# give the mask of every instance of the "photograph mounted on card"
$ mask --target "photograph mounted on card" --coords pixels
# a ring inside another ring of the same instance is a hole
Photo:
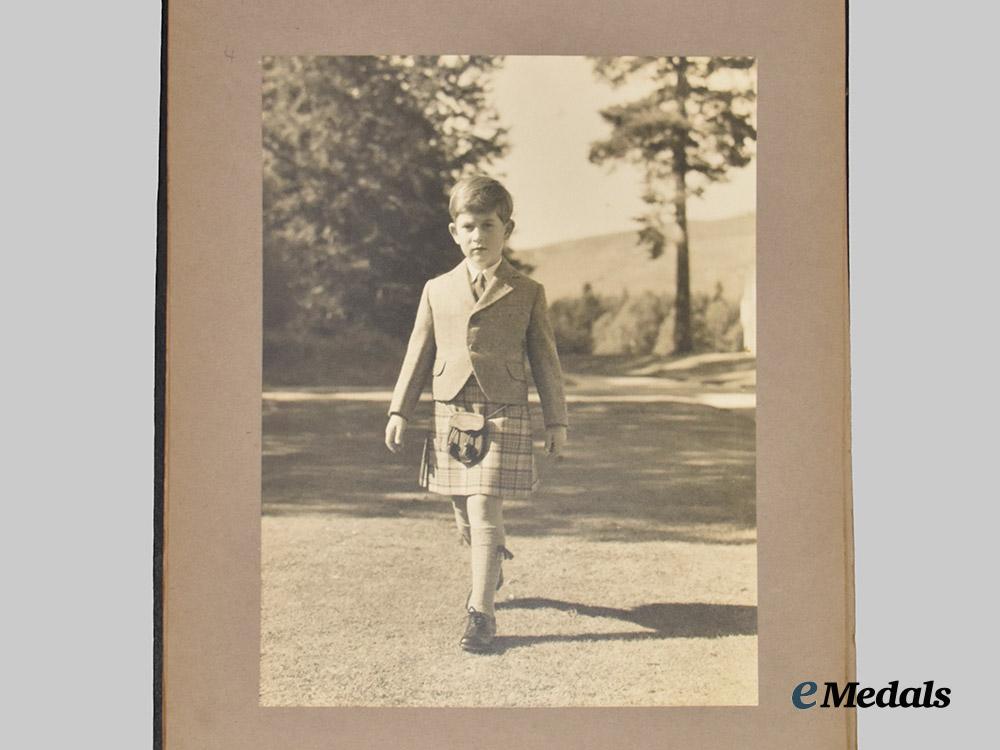
[[[172,2],[167,27],[167,292],[162,684],[164,747],[386,747],[478,743],[528,746],[853,747],[853,712],[796,710],[791,694],[803,681],[847,683],[854,678],[848,383],[844,11],[835,3],[761,1],[720,9],[697,3],[627,3],[611,17],[600,5],[541,2],[450,8],[427,2],[270,4]]]
[[[263,62],[263,356],[261,705],[517,706],[757,705],[755,427],[755,226],[756,65],[749,57],[426,56],[266,57]],[[470,665],[468,652],[488,656]]]

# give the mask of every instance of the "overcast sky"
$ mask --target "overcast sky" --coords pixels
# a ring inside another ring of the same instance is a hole
[[[511,245],[516,248],[526,249],[553,242],[635,228],[631,218],[642,211],[640,171],[620,162],[614,170],[590,164],[587,157],[591,142],[608,136],[609,128],[597,114],[602,107],[635,97],[638,89],[616,90],[594,78],[591,64],[583,57],[531,56],[508,56],[503,68],[495,76],[495,100],[504,123],[509,126],[510,154],[497,164],[496,173],[502,175],[514,198],[517,227]],[[755,211],[755,162],[734,175],[729,183],[711,186],[702,198],[689,200],[688,213],[691,219],[715,219]]]

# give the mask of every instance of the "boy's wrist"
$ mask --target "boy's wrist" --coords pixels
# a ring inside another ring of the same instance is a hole
[[[402,414],[398,412],[392,411],[394,412],[389,412],[390,417],[394,416],[398,416],[399,417],[405,421],[409,421],[407,417]]]

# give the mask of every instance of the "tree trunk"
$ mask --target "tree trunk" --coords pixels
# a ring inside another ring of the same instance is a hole
[[[679,233],[677,249],[674,343],[676,353],[690,353],[693,349],[691,318],[690,272],[689,263],[688,232],[686,214],[686,171],[675,171],[675,191],[674,202],[675,218]]]
[[[674,193],[673,197],[675,220],[678,228],[676,282],[674,338],[675,353],[681,354],[693,351],[688,234],[686,211],[687,192],[686,187],[686,175],[688,171],[686,156],[686,147],[687,133],[683,123],[678,127],[684,129],[674,138],[673,155]],[[686,101],[688,90],[688,84],[685,73],[686,61],[681,57],[677,70],[677,94],[679,113],[683,119],[686,115]]]

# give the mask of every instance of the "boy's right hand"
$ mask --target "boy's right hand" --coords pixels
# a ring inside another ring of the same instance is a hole
[[[393,453],[398,453],[403,448],[403,437],[406,430],[406,420],[401,415],[393,414],[390,417],[385,430],[385,443],[388,449]]]

